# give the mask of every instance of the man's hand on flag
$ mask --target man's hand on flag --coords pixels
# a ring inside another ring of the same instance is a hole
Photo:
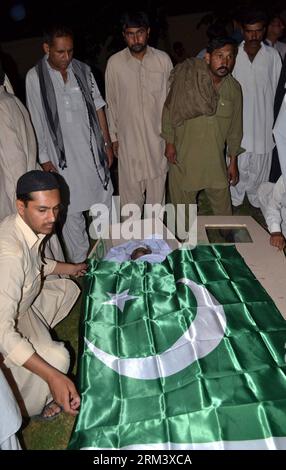
[[[85,275],[87,271],[88,267],[89,266],[85,263],[78,263],[76,264],[70,266],[72,266],[70,275],[76,277],[81,277]]]
[[[285,367],[285,321],[273,303],[234,247],[216,244],[198,246],[192,250],[175,250],[160,264],[126,262],[120,263],[106,263],[91,259],[91,270],[86,279],[83,303],[85,315],[81,318],[84,341],[82,347],[80,385],[84,398],[68,449],[184,449],[284,449],[286,440],[285,401],[286,392]],[[251,422],[251,426],[245,426],[245,422]]]
[[[67,263],[57,262],[56,266],[54,270],[51,274],[63,275],[67,275],[77,277],[75,278],[80,277],[85,275],[88,269],[88,267],[87,263],[77,263],[75,264],[71,263]]]
[[[57,404],[62,407],[65,412],[75,417],[78,413],[78,409],[80,405],[80,397],[73,382],[65,375],[60,372],[53,369],[51,376],[48,381],[48,384],[54,399]]]

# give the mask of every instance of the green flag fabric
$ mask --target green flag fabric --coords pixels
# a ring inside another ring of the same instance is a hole
[[[285,357],[286,323],[270,297],[255,278],[234,246],[206,245],[191,250],[179,249],[173,252],[160,264],[125,262],[92,261],[86,279],[84,298],[84,317],[81,323],[82,348],[79,370],[79,386],[81,394],[81,406],[69,444],[69,449],[286,449],[286,373]]]

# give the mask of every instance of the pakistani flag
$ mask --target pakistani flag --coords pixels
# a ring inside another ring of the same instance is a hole
[[[161,264],[127,262],[121,263],[92,261],[86,284],[84,304],[84,316],[81,335],[83,339],[79,376],[82,404],[69,445],[69,449],[286,449],[286,373],[285,358],[286,323],[270,298],[256,279],[234,246],[200,246],[193,250],[176,250]]]

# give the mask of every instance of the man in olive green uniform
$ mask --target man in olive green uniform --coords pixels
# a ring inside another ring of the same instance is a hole
[[[227,38],[213,39],[208,45],[205,61],[198,59],[188,59],[174,69],[173,79],[169,95],[164,106],[162,122],[162,135],[166,142],[166,148],[165,155],[170,163],[169,176],[169,192],[172,204],[195,204],[199,191],[205,190],[214,214],[223,215],[231,215],[232,211],[229,186],[237,184],[238,180],[237,155],[243,151],[240,146],[242,135],[242,98],[240,85],[230,74],[234,66],[237,49],[232,39]],[[228,166],[226,162],[224,149],[227,144]]]

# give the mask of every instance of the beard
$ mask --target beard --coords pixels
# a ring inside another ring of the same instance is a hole
[[[230,72],[228,68],[226,67],[221,67],[217,69],[217,72],[220,74],[224,74],[226,75]]]
[[[140,44],[135,44],[129,47],[130,51],[133,52],[138,53],[142,52],[146,49],[147,45],[147,43],[142,44],[138,43]]]

